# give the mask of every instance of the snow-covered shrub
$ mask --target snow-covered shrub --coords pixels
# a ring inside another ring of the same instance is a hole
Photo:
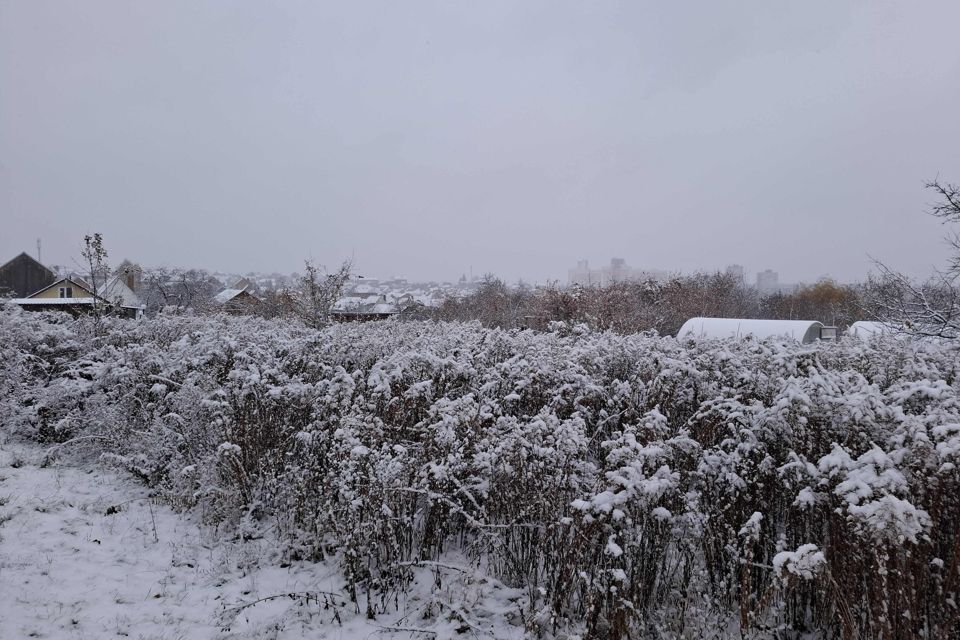
[[[270,527],[283,542],[280,562],[332,557],[341,565],[345,591],[369,617],[393,608],[411,585],[413,567],[436,562],[468,566],[524,593],[523,621],[532,635],[572,633],[590,637],[724,637],[734,628],[747,637],[947,637],[956,627],[960,569],[956,540],[960,532],[960,347],[947,343],[895,340],[800,346],[758,341],[684,343],[650,334],[620,335],[564,325],[545,333],[486,329],[477,324],[394,322],[332,326],[316,332],[295,323],[251,318],[166,316],[136,323],[104,318],[95,332],[89,322],[0,306],[0,406],[5,430],[49,444],[52,454],[94,454],[139,476],[180,509],[193,509],[229,535],[253,535]]]
[[[816,545],[806,544],[801,546],[795,551],[784,551],[775,555],[773,559],[773,567],[776,574],[779,578],[786,580],[793,576],[806,580],[812,580],[825,564],[825,559],[823,553],[819,551]]]

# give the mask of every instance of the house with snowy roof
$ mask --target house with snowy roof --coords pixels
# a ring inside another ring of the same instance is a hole
[[[340,298],[331,308],[330,315],[333,320],[339,322],[348,322],[382,320],[387,319],[400,313],[401,309],[396,303],[389,302],[384,294],[370,295],[366,292],[356,293],[354,292]]]
[[[231,289],[250,291],[252,292],[255,288],[253,283],[246,277],[242,277],[234,283],[230,288]]]
[[[134,278],[129,272],[112,277],[99,291],[101,297],[106,300],[111,307],[117,310],[122,316],[137,319],[141,318],[145,312],[146,306],[135,292],[133,288]]]
[[[261,300],[244,288],[229,288],[222,291],[213,297],[213,302],[224,312],[236,315],[240,315],[254,313],[261,303]]]
[[[93,312],[98,309],[107,313],[134,319],[142,317],[145,307],[135,293],[127,285],[121,276],[114,277],[97,291],[78,276],[66,276],[58,279],[46,286],[26,297],[13,299],[11,302],[28,311],[64,311],[76,317]]]

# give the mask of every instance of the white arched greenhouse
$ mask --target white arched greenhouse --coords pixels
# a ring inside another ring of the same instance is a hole
[[[848,336],[860,338],[865,340],[877,335],[892,333],[896,330],[893,326],[885,323],[873,321],[856,321],[845,331]]]
[[[759,339],[772,338],[785,338],[803,343],[809,343],[819,340],[836,340],[836,331],[835,327],[826,327],[818,321],[798,320],[774,320],[694,317],[684,323],[677,335],[677,340],[694,339],[742,339],[749,336]]]

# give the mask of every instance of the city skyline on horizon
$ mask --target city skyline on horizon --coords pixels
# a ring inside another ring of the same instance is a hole
[[[637,267],[624,258],[612,256],[606,260],[610,263],[597,266],[588,259],[577,259],[574,268],[568,266],[566,275],[548,278],[541,281],[521,276],[510,280],[494,270],[476,271],[469,267],[455,275],[444,277],[409,277],[397,270],[386,274],[367,272],[355,263],[354,273],[356,277],[380,281],[401,280],[417,283],[455,283],[465,278],[469,281],[476,281],[490,274],[510,284],[525,283],[535,285],[544,285],[556,282],[565,285],[573,284],[571,274],[576,267],[582,264],[590,264],[592,269],[601,270],[619,260],[629,269],[662,279],[676,275],[688,275],[696,273],[726,273],[733,267],[743,268],[743,282],[749,286],[756,286],[758,278],[765,272],[773,272],[782,286],[810,284],[826,279],[846,284],[853,284],[865,281],[868,273],[860,280],[840,280],[827,273],[822,273],[810,278],[780,280],[781,272],[773,265],[750,271],[743,264],[732,262],[711,268],[687,271],[663,269],[649,266]],[[114,257],[108,246],[111,256],[108,262],[116,266],[125,261],[133,262],[144,268],[168,268],[201,269],[214,274],[237,276],[258,275],[264,276],[271,275],[291,276],[299,274],[303,269],[289,271],[277,270],[225,269],[199,265],[145,264],[131,256]],[[34,245],[33,251],[25,249],[8,256],[1,256],[3,263],[24,252],[45,265],[59,270],[79,273],[83,266],[79,261],[79,253],[68,260],[48,260],[35,254],[41,245]],[[340,265],[322,265],[332,270]],[[593,284],[600,284],[603,280],[599,280]]]

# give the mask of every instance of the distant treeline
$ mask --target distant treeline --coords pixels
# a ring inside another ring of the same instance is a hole
[[[426,315],[444,320],[479,320],[484,326],[499,328],[543,328],[553,321],[587,324],[592,329],[631,333],[652,330],[664,335],[675,334],[687,319],[698,316],[773,319],[805,319],[845,328],[855,321],[869,318],[867,287],[842,285],[826,279],[801,288],[792,293],[761,294],[755,289],[744,286],[736,277],[723,273],[675,276],[667,281],[624,282],[602,287],[518,286],[512,287],[492,276],[486,278],[475,293],[457,298],[448,298],[437,310],[425,310]]]
[[[917,283],[886,269],[861,284],[845,285],[826,279],[786,292],[763,294],[730,274],[720,272],[678,275],[669,279],[614,283],[606,286],[512,285],[488,274],[471,293],[447,296],[437,307],[419,304],[399,305],[401,320],[478,321],[487,328],[544,330],[553,322],[585,325],[594,330],[608,330],[624,334],[653,331],[661,335],[675,335],[686,320],[697,316],[817,321],[844,329],[857,320],[883,320],[914,333],[954,338],[960,331],[960,292],[950,272]],[[254,290],[260,302],[244,312],[269,318],[298,318],[316,328],[332,320],[330,309],[345,291],[351,267],[347,263],[334,273],[311,272],[295,281],[291,287],[277,290]],[[136,291],[147,306],[148,315],[164,312],[216,313],[224,309],[212,300],[222,286],[204,270],[152,270],[145,272]]]
[[[553,321],[587,324],[592,329],[631,333],[653,330],[663,335],[675,334],[686,320],[695,316],[814,320],[844,328],[853,322],[874,317],[868,310],[868,287],[842,285],[826,279],[789,293],[762,294],[727,273],[698,273],[676,276],[666,281],[621,282],[606,286],[564,287],[556,283],[534,287],[523,284],[511,285],[492,275],[486,276],[473,293],[448,297],[437,307],[414,305],[403,309],[402,318],[459,321],[480,321],[485,327],[506,329],[521,328],[544,329]],[[211,301],[222,285],[203,270],[159,270],[146,271],[137,290],[152,315],[162,309],[191,309],[197,313],[215,312],[221,309]],[[313,289],[300,278],[291,289],[256,291],[262,303],[250,312],[269,318],[303,316],[303,301]],[[328,296],[328,307],[343,288],[348,272],[338,273],[336,285]]]

